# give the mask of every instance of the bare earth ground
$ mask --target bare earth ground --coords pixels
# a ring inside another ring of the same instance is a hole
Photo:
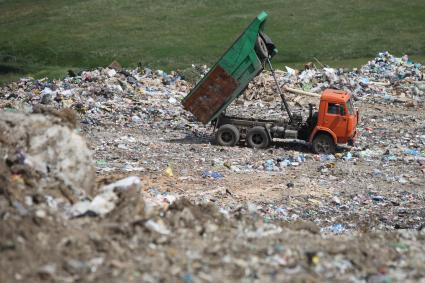
[[[280,142],[266,150],[254,150],[243,146],[221,147],[214,144],[210,128],[191,128],[186,124],[170,127],[162,120],[137,125],[105,121],[99,125],[81,125],[81,133],[87,140],[96,161],[98,187],[127,176],[139,176],[142,180],[142,195],[134,189],[120,193],[118,207],[104,217],[83,217],[64,219],[48,211],[46,215],[34,214],[21,218],[1,197],[0,246],[0,282],[293,282],[425,282],[425,182],[423,158],[405,152],[409,147],[424,152],[425,138],[425,113],[421,107],[407,107],[403,104],[375,104],[358,102],[356,106],[361,110],[360,137],[355,148],[341,147],[334,161],[311,153],[307,146],[291,142]],[[295,161],[288,166],[277,167],[272,171],[264,170],[266,160],[288,159]],[[152,219],[167,231],[150,230],[147,224]],[[146,202],[159,202],[160,208],[146,210]],[[222,173],[220,178],[203,177],[208,171]],[[172,169],[173,177],[166,173],[167,166]],[[344,159],[350,150],[353,157]]]

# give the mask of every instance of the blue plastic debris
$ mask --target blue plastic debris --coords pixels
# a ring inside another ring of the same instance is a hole
[[[305,155],[301,154],[294,156],[289,156],[277,158],[277,163],[278,163],[280,167],[294,166],[298,166],[301,162],[302,163],[306,161],[306,159]]]
[[[297,158],[298,162],[305,162],[306,158],[305,157],[303,154],[300,154]]]
[[[390,156],[384,156],[383,159],[385,161],[396,161],[397,159],[397,157],[393,155],[388,155]]]
[[[279,162],[280,167],[286,167],[291,165],[291,164],[290,160],[286,159]]]
[[[321,154],[320,156],[320,160],[323,161],[331,161],[336,159],[334,155],[332,154]]]
[[[347,161],[351,160],[353,156],[351,152],[347,152],[346,157],[345,155],[343,159]]]
[[[344,231],[344,229],[345,229],[343,224],[335,224],[330,227],[330,231],[333,233],[340,233]]]
[[[335,234],[342,233],[345,229],[344,225],[342,224],[337,223],[327,227],[323,228],[321,228],[321,232],[329,232]]]
[[[266,160],[264,164],[264,169],[267,171],[273,171],[274,167],[274,161],[270,159],[271,160]]]
[[[192,274],[188,273],[186,273],[182,275],[181,278],[183,280],[187,283],[192,283],[194,282]]]
[[[364,77],[362,78],[361,79],[361,83],[365,84],[363,85],[368,85],[369,83],[369,78],[365,77]]]
[[[419,156],[421,155],[421,152],[417,150],[413,149],[406,149],[404,152],[406,155]]]
[[[202,177],[205,178],[220,179],[224,177],[221,173],[214,171],[205,171],[202,173]]]

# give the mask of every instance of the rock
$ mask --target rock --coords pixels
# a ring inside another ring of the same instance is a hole
[[[50,115],[9,113],[7,112],[0,112],[0,131],[2,134],[0,137],[0,158],[8,160],[11,171],[18,170],[26,170],[27,174],[26,179],[31,178],[31,182],[38,190],[48,189],[55,190],[59,189],[62,193],[69,201],[74,202],[80,198],[90,194],[94,186],[94,169],[91,158],[91,154],[83,138],[79,135],[58,117]]]
[[[155,221],[150,219],[145,223],[145,227],[151,231],[155,232],[162,235],[168,235],[171,233],[165,226],[162,222],[155,222]]]
[[[88,210],[93,212],[97,214],[98,215],[102,216],[108,213],[114,209],[118,200],[118,199],[117,195],[113,192],[111,191],[107,191],[103,193],[96,196],[90,204],[90,205]]]
[[[135,115],[133,116],[132,117],[132,122],[135,122],[133,123],[138,124],[142,122],[142,120],[139,116]]]
[[[68,213],[70,217],[87,216],[104,216],[110,212],[115,209],[116,206],[119,199],[117,193],[124,191],[128,191],[133,190],[139,192],[141,188],[141,181],[139,177],[131,176],[126,178],[102,187],[100,190],[101,193],[95,196],[93,200],[91,201],[84,200],[73,205],[70,209]]]
[[[105,192],[110,191],[124,190],[128,190],[132,188],[136,188],[134,189],[139,190],[141,189],[141,181],[139,177],[135,176],[131,176],[102,187],[101,191]]]
[[[57,269],[57,267],[55,263],[49,263],[39,268],[38,273],[41,278],[46,280],[49,279],[54,279],[55,274]]]
[[[332,198],[332,202],[338,205],[342,204],[341,203],[341,201],[339,197],[335,196]]]
[[[106,191],[96,196],[92,201],[82,201],[75,204],[71,207],[68,213],[70,217],[91,216],[103,216],[107,214],[113,210],[116,206],[118,200],[118,196],[114,192],[110,191]]]

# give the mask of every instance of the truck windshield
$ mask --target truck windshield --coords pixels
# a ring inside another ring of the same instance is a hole
[[[354,108],[353,103],[351,97],[347,102],[347,106],[349,114],[349,115],[353,115],[354,113]]]

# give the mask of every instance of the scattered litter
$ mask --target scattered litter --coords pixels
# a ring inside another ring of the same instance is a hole
[[[220,179],[224,177],[220,172],[212,171],[205,171],[202,173],[202,177],[205,178]]]
[[[313,94],[329,87],[351,91],[362,109],[357,139],[352,147],[339,147],[335,155],[314,155],[306,145],[280,140],[266,150],[253,150],[240,146],[225,148],[214,145],[212,127],[200,125],[179,103],[193,86],[180,73],[159,71],[143,68],[128,70],[118,66],[88,70],[60,80],[25,78],[0,88],[1,118],[11,114],[35,112],[54,122],[44,128],[70,128],[48,139],[35,140],[32,134],[29,151],[25,142],[20,146],[0,147],[0,198],[1,264],[7,281],[102,281],[106,273],[110,280],[154,282],[179,280],[190,282],[226,282],[225,274],[232,274],[228,281],[256,280],[262,282],[273,281],[310,280],[306,267],[321,281],[347,281],[382,280],[409,281],[421,278],[425,253],[421,238],[424,222],[422,189],[425,173],[423,112],[424,92],[424,67],[405,58],[397,58],[384,52],[359,69],[316,68],[311,62],[301,71],[289,68],[275,72],[283,90],[291,88]],[[253,118],[282,119],[281,105],[269,73],[264,72],[250,84],[243,97],[228,108],[229,115],[246,114]],[[75,163],[63,157],[85,152],[84,146],[61,147],[46,151],[57,163],[44,162],[31,150],[54,141],[70,142],[74,134],[85,137],[95,162],[91,163],[89,154]],[[81,178],[65,185],[66,171],[57,168],[90,172],[89,163],[95,167],[97,175],[88,177],[90,186],[78,186]],[[307,102],[317,103],[315,96],[303,97],[287,91],[288,103],[302,114],[308,113]],[[359,247],[374,256],[371,262],[359,251]],[[200,79],[209,68],[201,66],[196,79]],[[74,109],[76,118],[57,110]],[[4,143],[14,132],[3,136],[0,143]],[[34,263],[30,270],[23,261]],[[208,182],[200,177],[221,181]],[[58,264],[57,253],[62,257]]]
[[[174,176],[173,171],[170,165],[168,166],[167,167],[164,172],[167,177],[172,177]]]

